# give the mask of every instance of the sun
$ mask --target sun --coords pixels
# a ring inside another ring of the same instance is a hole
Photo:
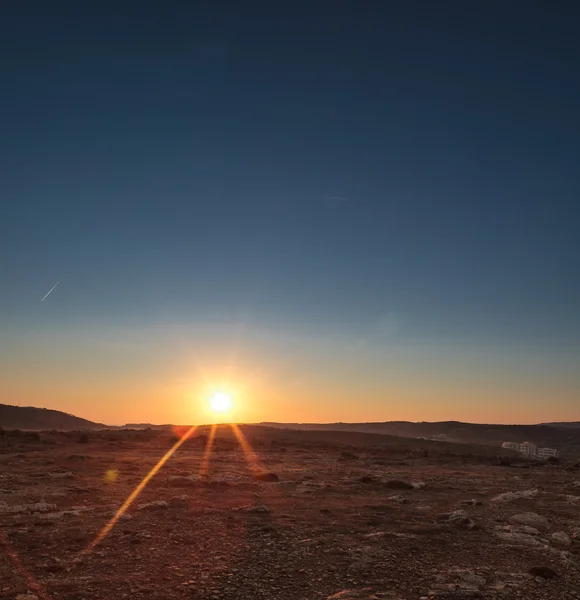
[[[226,413],[231,409],[232,405],[232,399],[231,395],[225,392],[216,392],[210,397],[209,402],[211,409],[215,412],[222,413]]]

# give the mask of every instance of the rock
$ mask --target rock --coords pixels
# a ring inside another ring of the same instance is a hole
[[[447,520],[454,525],[458,527],[469,529],[473,529],[476,527],[476,523],[470,518],[466,511],[462,510],[456,510],[448,515]]]
[[[491,499],[492,502],[500,503],[513,501],[523,499],[531,499],[538,495],[538,489],[532,489],[516,492],[506,492],[498,495]]]
[[[48,513],[44,514],[40,514],[37,518],[37,520],[42,521],[55,521],[64,518],[65,514],[73,515],[77,515],[80,513],[74,513],[71,511],[63,512]]]
[[[510,532],[519,533],[524,533],[530,535],[540,535],[541,532],[538,529],[524,525],[507,525],[505,526],[497,526],[496,529]]]
[[[254,505],[256,506],[243,507],[241,510],[248,513],[257,514],[264,514],[269,513],[271,512],[270,508],[264,505]]]
[[[4,503],[0,504],[0,512],[6,512],[10,514],[35,513],[44,513],[54,511],[57,509],[56,504],[51,504],[44,502],[39,502],[37,503],[28,504],[9,506]]]
[[[474,499],[470,499],[472,500],[466,500],[461,502],[460,504],[464,506],[481,506],[483,503],[481,501]]]
[[[359,456],[351,452],[347,451],[342,451],[339,460],[344,461],[358,460]]]
[[[403,600],[402,598],[393,592],[389,591],[377,591],[370,587],[364,587],[366,588],[354,589],[346,589],[327,597],[327,600],[379,600]]]
[[[388,498],[388,500],[390,500],[396,502],[400,504],[404,504],[409,503],[409,500],[403,496],[401,495],[396,495]]]
[[[168,503],[170,508],[187,508],[189,505],[189,495],[183,495],[181,496],[177,496],[170,499]]]
[[[156,500],[158,501],[153,501],[149,503],[145,503],[138,506],[138,510],[151,511],[168,509],[168,502],[161,500]]]
[[[28,592],[25,594],[19,594],[17,595],[15,600],[38,600],[38,597],[34,594]]]
[[[254,479],[258,481],[271,482],[275,482],[279,481],[279,479],[278,475],[272,472],[261,472],[259,473],[255,473],[253,476]]]
[[[463,569],[456,569],[450,572],[454,577],[460,581],[471,585],[477,587],[486,585],[486,580],[483,576],[477,575],[474,571]]]
[[[548,520],[544,517],[536,513],[532,512],[527,512],[514,515],[508,519],[513,524],[528,526],[537,529],[541,531],[546,531],[550,528],[550,524]]]
[[[392,480],[388,480],[385,482],[385,486],[390,489],[400,489],[398,490],[414,489],[414,486],[410,483],[401,480],[397,480],[396,479]]]
[[[417,482],[410,482],[414,490],[425,488],[427,484],[425,482],[419,481]]]
[[[376,483],[377,481],[377,479],[376,478],[371,476],[365,475],[366,476],[362,476],[359,481],[362,483],[367,484]]]
[[[560,532],[553,533],[551,537],[552,541],[557,544],[563,546],[571,546],[572,541],[568,535],[562,531],[558,531]]]
[[[550,579],[556,577],[557,577],[557,573],[552,568],[544,566],[540,566],[536,567],[532,567],[529,572],[532,576],[539,577],[546,579]]]
[[[197,481],[196,477],[193,476],[176,475],[172,476],[169,476],[167,480],[167,485],[174,487],[189,487],[195,485]]]
[[[500,531],[496,532],[496,536],[502,540],[508,543],[515,545],[520,545],[540,547],[545,547],[545,542],[538,540],[538,538],[532,536],[524,533],[512,532],[504,532]]]

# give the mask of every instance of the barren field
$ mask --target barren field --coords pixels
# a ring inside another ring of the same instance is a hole
[[[145,431],[91,432],[88,439],[79,433],[16,434],[0,452],[0,598],[13,600],[174,599],[211,600],[229,599],[268,600],[363,599],[404,600],[468,598],[558,600],[580,598],[580,475],[574,465],[535,466],[512,464],[498,450],[360,434],[301,432],[241,427],[250,447],[244,451],[228,428],[219,428],[210,454],[204,437],[193,437],[178,448],[129,505],[119,510],[177,439],[169,432]]]

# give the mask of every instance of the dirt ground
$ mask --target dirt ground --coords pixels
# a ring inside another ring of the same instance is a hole
[[[242,428],[253,450],[245,453],[233,437],[219,431],[209,461],[204,460],[204,437],[187,441],[161,467],[99,542],[99,537],[127,499],[176,440],[171,433],[151,431],[94,434],[48,433],[15,442],[0,453],[0,599],[20,600],[173,599],[209,600],[234,599],[263,600],[370,599],[411,600],[449,598],[486,598],[540,600],[580,599],[580,474],[572,465],[536,466],[500,463],[494,452],[409,440],[399,443],[392,437],[339,434],[335,439],[312,432],[261,431],[257,428]]]

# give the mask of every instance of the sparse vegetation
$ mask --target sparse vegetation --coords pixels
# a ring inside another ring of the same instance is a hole
[[[16,554],[28,565],[36,581],[55,599],[66,588],[66,597],[108,600],[117,594],[119,581],[125,582],[134,600],[153,598],[210,600],[232,598],[295,600],[299,598],[368,598],[368,589],[377,597],[402,599],[470,597],[537,600],[574,598],[570,593],[580,585],[580,483],[565,458],[560,465],[525,460],[526,470],[516,471],[501,466],[502,449],[360,433],[284,431],[281,445],[278,430],[252,426],[241,427],[258,460],[248,462],[230,428],[219,426],[209,462],[201,473],[209,428],[203,428],[167,462],[91,554],[80,562],[74,562],[175,440],[171,430],[46,431],[34,436],[29,432],[0,430],[0,441],[10,439],[0,462],[0,525]],[[25,589],[18,571],[4,568],[0,560],[2,591],[10,599]],[[77,440],[90,438],[81,455],[75,451]]]

